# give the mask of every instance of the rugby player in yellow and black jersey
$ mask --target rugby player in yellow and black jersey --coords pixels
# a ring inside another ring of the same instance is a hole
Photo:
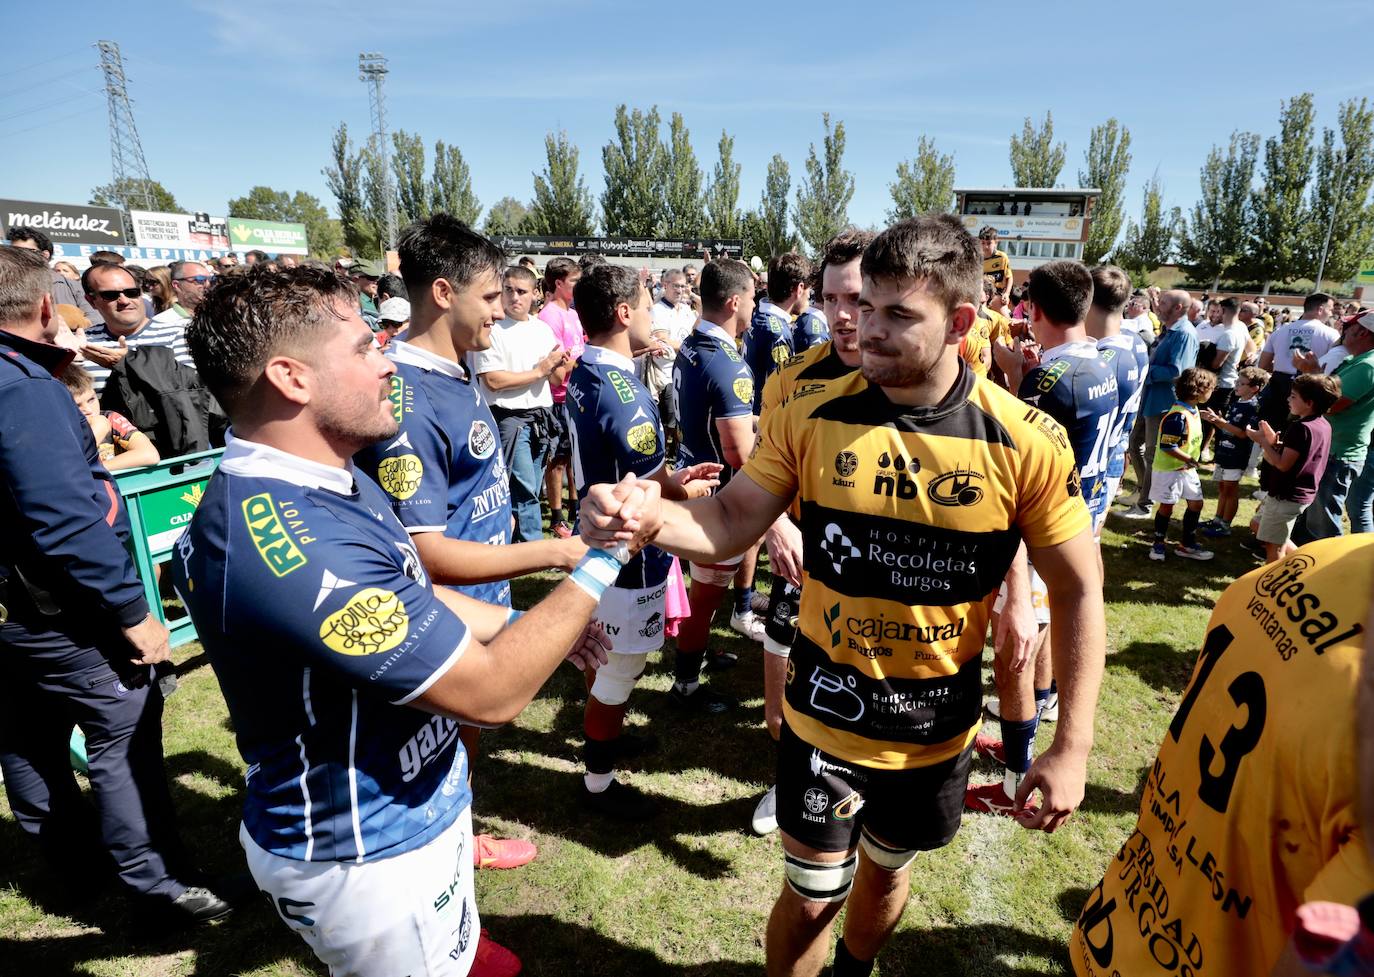
[[[1370,681],[1374,647],[1369,631],[1374,590],[1374,537],[1366,534],[1333,538],[1303,546],[1285,559],[1255,570],[1229,586],[1216,605],[1193,674],[1146,779],[1137,824],[1088,898],[1071,936],[1070,956],[1079,977],[1139,977],[1237,975],[1288,977],[1308,973],[1289,947],[1301,903],[1316,900],[1354,905],[1374,891],[1374,871],[1361,809],[1361,752],[1368,758],[1368,717],[1359,707],[1359,686]]]
[[[860,371],[835,380],[812,397],[797,393],[764,428],[760,447],[738,477],[709,501],[663,503],[654,484],[592,487],[583,506],[582,531],[589,544],[610,545],[635,533],[656,536],[656,545],[694,560],[713,560],[748,545],[798,496],[806,557],[799,630],[790,663],[778,771],[778,819],[783,832],[787,882],[770,917],[766,946],[770,974],[818,975],[826,959],[832,920],[847,900],[848,912],[833,971],[836,977],[865,974],[902,913],[915,854],[947,844],[956,833],[981,704],[980,660],[990,604],[1022,539],[1047,583],[1062,704],[1054,744],[1036,760],[1017,797],[1019,822],[1027,827],[1055,830],[1081,803],[1105,642],[1101,588],[1087,507],[1078,493],[1072,451],[1060,425],[994,385],[975,379],[956,352],[982,297],[979,247],[954,217],[930,215],[897,224],[876,237],[861,259]],[[1025,803],[1038,789],[1040,806]]]

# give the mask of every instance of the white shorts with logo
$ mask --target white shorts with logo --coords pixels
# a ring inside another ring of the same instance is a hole
[[[743,559],[743,553],[715,564],[700,564],[693,562],[689,563],[690,578],[712,586],[728,587],[732,581]]]
[[[471,808],[464,810],[452,825],[424,847],[373,862],[309,862],[281,857],[263,850],[241,826],[240,838],[252,876],[287,925],[303,938],[334,977],[466,977],[474,960],[481,929],[475,902]]]
[[[1102,530],[1105,525],[1109,509],[1114,502],[1119,492],[1122,476],[1105,476],[1104,481],[1104,496],[1105,502],[1097,512],[1092,513],[1092,528],[1095,536],[1100,536]]]
[[[653,588],[637,589],[610,587],[602,595],[593,619],[602,624],[611,640],[613,653],[642,654],[655,651],[662,647],[666,622],[666,581]]]
[[[1201,501],[1204,497],[1200,478],[1196,469],[1182,469],[1174,471],[1153,470],[1150,488],[1150,500],[1156,503],[1173,505],[1182,499],[1186,501]]]
[[[1031,564],[1029,570],[1032,605],[1035,613],[1037,625],[1047,625],[1050,621],[1050,613],[1048,601],[1047,589],[1043,580]],[[1006,597],[1006,586],[1004,582],[999,589],[998,595],[994,602],[993,609],[995,613],[1001,613],[1005,605]]]

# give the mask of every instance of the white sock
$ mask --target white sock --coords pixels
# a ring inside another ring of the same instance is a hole
[[[700,684],[700,680],[689,683],[675,682],[674,687],[681,693],[685,695],[689,695],[696,691]]]
[[[587,789],[590,793],[597,794],[604,792],[614,780],[614,771],[602,774],[589,772],[584,774],[584,783]]]
[[[1015,799],[1016,793],[1025,777],[1026,773],[1018,773],[1013,771],[1008,768],[1005,772],[1004,783],[1004,790],[1009,798]]]

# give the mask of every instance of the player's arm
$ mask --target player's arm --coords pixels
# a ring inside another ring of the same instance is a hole
[[[682,469],[670,470],[663,464],[647,477],[659,483],[662,498],[674,501],[680,501],[707,497],[719,484],[719,475],[722,469],[722,465],[707,462],[694,465]]]
[[[1084,795],[1087,757],[1093,743],[1095,713],[1105,660],[1105,622],[1101,580],[1090,526],[1061,544],[1029,547],[1030,557],[1045,583],[1049,602],[1053,668],[1061,702],[1060,717],[1051,747],[1037,759],[1018,793],[1018,803],[1024,802],[1034,788],[1040,788],[1043,797],[1039,812],[1020,816],[1023,826],[1053,831],[1081,804]]]
[[[564,539],[553,538],[501,545],[449,538],[441,531],[415,532],[412,537],[423,565],[436,584],[459,585],[484,583],[504,580],[530,573],[551,569],[571,570],[586,552],[586,546],[575,537]]]
[[[555,345],[545,356],[530,369],[521,371],[505,370],[489,370],[478,374],[486,387],[494,392],[527,385],[551,376],[562,363],[564,356],[561,346]]]
[[[751,414],[743,414],[735,417],[719,418],[715,421],[722,446],[722,453],[726,462],[735,470],[741,469],[753,448],[755,439],[755,428],[754,419]]]

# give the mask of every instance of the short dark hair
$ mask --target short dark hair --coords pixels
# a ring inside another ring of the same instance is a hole
[[[1051,322],[1059,325],[1070,326],[1082,323],[1091,304],[1094,293],[1094,280],[1086,266],[1079,261],[1068,259],[1049,261],[1030,271],[1027,282],[1030,301]]]
[[[536,267],[536,263],[533,258],[527,256],[523,256],[518,260],[518,265],[528,267],[531,271]]]
[[[592,266],[585,272],[574,287],[574,299],[580,322],[589,337],[600,335],[612,329],[615,323],[615,310],[621,303],[628,303],[631,308],[638,308],[642,289],[636,272],[629,267],[606,263]]]
[[[767,276],[767,293],[770,300],[775,302],[787,300],[799,284],[807,282],[813,273],[810,261],[797,252],[787,252],[771,259],[768,265]]]
[[[169,274],[174,281],[183,277],[183,272],[186,266],[192,264],[201,265],[207,267],[213,267],[207,262],[192,260],[179,260],[171,262],[167,267]]]
[[[1193,367],[1184,370],[1174,383],[1175,396],[1182,400],[1205,399],[1216,389],[1217,375],[1203,368]]]
[[[522,264],[507,266],[502,275],[502,279],[503,283],[508,280],[518,278],[533,284],[537,281],[537,277],[532,269]]]
[[[269,358],[284,351],[303,357],[319,345],[319,332],[339,321],[330,303],[339,298],[356,307],[357,288],[330,270],[306,266],[274,271],[256,266],[242,273],[217,278],[202,300],[186,330],[186,341],[201,378],[233,419],[258,381]]]
[[[706,262],[699,277],[698,285],[703,311],[719,311],[732,296],[742,294],[753,294],[755,283],[753,273],[742,261],[726,258]]]
[[[121,264],[96,262],[89,265],[83,272],[81,276],[81,281],[83,292],[88,295],[94,294],[96,290],[91,283],[94,275],[99,272],[108,271],[112,269],[117,270],[129,275],[136,285],[139,284],[136,276]]]
[[[245,253],[245,261],[248,257],[252,257],[261,262],[265,262],[269,260],[269,255],[264,251],[260,249],[251,249]]]
[[[411,223],[400,233],[397,245],[400,261],[400,272],[408,293],[424,296],[437,279],[446,279],[457,291],[466,288],[488,271],[499,275],[506,263],[506,257],[501,248],[453,216],[441,212]]]
[[[1131,295],[1131,282],[1125,271],[1114,265],[1098,265],[1091,269],[1092,288],[1092,306],[1110,315],[1120,314],[1124,309]]]
[[[1342,386],[1339,377],[1323,374],[1300,374],[1293,380],[1292,390],[1305,400],[1313,404],[1317,416],[1324,415],[1342,395]]]
[[[978,245],[956,217],[946,214],[928,214],[898,222],[880,233],[867,248],[862,259],[861,269],[863,276],[874,279],[926,279],[935,293],[951,310],[960,303],[980,304],[982,294],[982,257]]]
[[[408,292],[402,278],[396,274],[386,273],[377,280],[377,292],[379,296],[383,295],[408,299]]]
[[[1219,301],[1220,307],[1225,311],[1238,311],[1239,307],[1239,303],[1237,299],[1231,295]]]
[[[580,256],[578,260],[578,264],[584,274],[591,268],[602,264],[606,264],[607,260],[603,255],[593,252],[589,252]]]
[[[998,238],[998,232],[995,227],[988,225],[980,229],[978,236],[979,240],[994,240]]]
[[[19,241],[32,241],[38,250],[47,254],[50,259],[53,255],[54,251],[51,239],[41,231],[27,226],[16,226],[10,228],[6,235],[6,239],[12,244]]]
[[[49,293],[51,286],[51,274],[40,252],[28,249],[6,247],[0,249],[0,326],[18,322],[34,314],[44,295]]]
[[[117,252],[107,250],[98,250],[91,253],[88,257],[88,261],[92,264],[97,264],[101,263],[118,265],[122,266],[125,262],[125,257]]]
[[[1320,292],[1316,292],[1307,296],[1304,301],[1303,308],[1304,314],[1315,311],[1326,303],[1334,301],[1333,297],[1326,293]]]
[[[850,227],[840,232],[827,243],[823,252],[817,275],[818,280],[823,278],[824,272],[828,267],[846,264],[860,258],[875,236],[873,232]]]
[[[546,263],[544,275],[544,288],[547,293],[552,294],[557,284],[565,279],[576,269],[580,270],[578,263],[571,258],[563,257],[553,257]]]

